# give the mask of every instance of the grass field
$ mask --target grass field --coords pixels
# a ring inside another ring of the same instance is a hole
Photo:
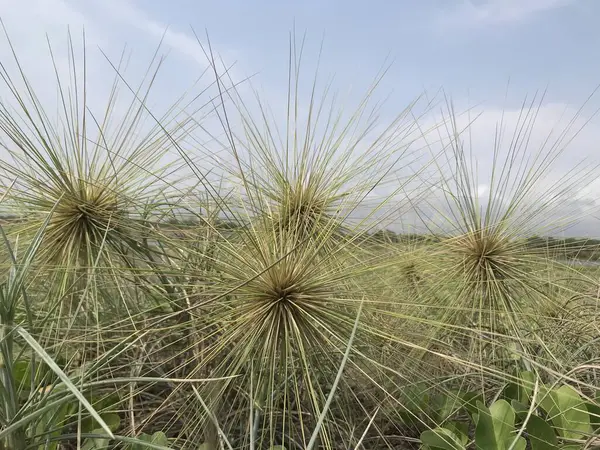
[[[561,217],[561,203],[596,175],[593,168],[577,166],[563,178],[553,179],[553,163],[568,150],[562,134],[540,149],[527,146],[535,121],[536,102],[525,106],[518,126],[490,139],[494,162],[486,194],[480,194],[467,135],[449,101],[444,101],[446,119],[425,130],[413,104],[382,124],[372,88],[354,110],[339,109],[315,88],[311,97],[301,98],[296,83],[302,79],[293,45],[287,114],[283,122],[272,119],[265,104],[254,110],[213,60],[214,78],[202,98],[191,92],[162,115],[147,105],[155,64],[139,87],[127,83],[115,63],[115,86],[104,110],[90,111],[86,102],[87,85],[71,50],[73,73],[57,78],[58,106],[42,104],[19,69],[0,68],[0,75],[13,103],[0,103],[2,193],[0,206],[3,210],[0,300],[0,450],[51,449],[419,449],[588,449],[600,447],[599,322],[600,266],[568,263],[568,259],[595,260],[597,241],[545,239],[577,217]],[[398,227],[409,214],[421,224],[419,234],[404,229],[399,236],[381,230]],[[209,148],[190,137],[200,132],[219,137]],[[129,94],[130,103],[117,108],[117,92]]]

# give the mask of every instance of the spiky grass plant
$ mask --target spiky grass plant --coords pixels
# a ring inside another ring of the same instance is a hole
[[[0,67],[0,76],[11,97],[0,104],[0,129],[3,135],[2,146],[5,154],[0,164],[5,182],[16,182],[10,192],[10,199],[21,221],[17,231],[25,236],[28,231],[36,230],[54,208],[39,258],[41,264],[52,264],[62,268],[89,267],[100,261],[105,267],[110,259],[123,257],[140,247],[139,237],[145,231],[142,219],[147,205],[160,199],[169,185],[168,176],[177,168],[167,156],[173,140],[180,141],[195,127],[199,118],[190,119],[189,113],[195,106],[181,98],[157,119],[146,105],[162,62],[157,51],[139,85],[131,89],[124,77],[126,54],[122,55],[120,62],[114,65],[115,78],[104,108],[95,113],[89,101],[85,39],[79,54],[69,34],[68,49],[68,73],[62,73],[49,44],[49,55],[58,95],[57,114],[53,114],[39,99],[30,83],[8,38],[14,56],[15,74],[5,64]],[[132,91],[128,105],[121,102],[123,84]]]
[[[169,278],[168,261],[158,243],[165,209],[176,209],[177,205],[170,201],[171,194],[177,195],[182,189],[176,184],[186,177],[176,171],[182,166],[169,153],[175,143],[180,146],[191,136],[203,117],[197,93],[192,90],[186,92],[159,114],[148,107],[162,61],[159,44],[139,84],[131,85],[126,78],[127,53],[114,65],[105,55],[107,66],[115,75],[104,105],[91,102],[87,73],[87,57],[85,36],[79,53],[69,33],[67,71],[63,71],[49,43],[48,51],[57,93],[58,108],[54,111],[40,100],[29,80],[8,37],[7,41],[14,54],[14,71],[5,63],[0,66],[0,77],[10,96],[0,103],[0,120],[1,144],[5,154],[0,162],[3,182],[13,183],[7,198],[20,220],[11,227],[11,238],[26,242],[47,220],[46,231],[35,261],[38,277],[35,314],[40,321],[38,339],[44,346],[52,345],[57,353],[67,353],[82,364],[107,350],[116,340],[110,329],[116,318],[128,317],[133,324],[134,318],[159,304],[175,307],[181,295]],[[146,298],[139,299],[139,292],[146,292]]]
[[[175,279],[169,279],[169,260],[156,240],[166,232],[160,216],[179,207],[169,195],[180,188],[173,184],[178,163],[168,162],[168,153],[174,145],[182,146],[203,117],[197,95],[188,91],[161,115],[150,110],[148,101],[163,59],[156,52],[140,85],[132,86],[127,82],[124,73],[126,54],[114,65],[108,60],[109,70],[115,70],[115,79],[106,99],[105,108],[94,113],[87,76],[87,57],[84,38],[82,54],[78,55],[69,35],[68,48],[68,70],[65,76],[49,45],[50,66],[58,96],[58,108],[56,113],[37,96],[12,46],[15,70],[11,72],[6,61],[0,67],[0,76],[9,94],[0,104],[0,127],[3,157],[0,163],[3,185],[8,186],[6,199],[19,220],[11,223],[9,237],[20,243],[36,240],[38,250],[30,263],[35,266],[33,282],[26,298],[30,333],[43,349],[61,357],[61,362],[80,377],[77,381],[81,385],[131,376],[129,370],[136,365],[138,341],[147,318],[157,315],[156,298],[169,305],[181,290],[166,291]],[[27,401],[27,413],[45,405],[33,391]],[[148,395],[147,384],[142,384],[137,395],[124,396],[126,403]],[[15,414],[5,415],[3,426],[17,427]],[[51,433],[62,434],[62,423],[48,423]],[[39,439],[47,439],[46,430],[39,427]],[[34,440],[23,445],[54,445]],[[9,393],[12,388],[7,377],[2,383]],[[64,441],[83,443],[81,435]],[[54,391],[48,401],[55,401],[60,394]],[[135,392],[138,381],[131,381],[131,391]],[[154,372],[154,381],[162,379]],[[37,233],[42,225],[45,233]]]
[[[300,105],[298,49],[292,43],[287,116],[281,135],[278,131],[281,124],[271,119],[268,108],[258,99],[258,111],[253,113],[236,90],[223,89],[236,106],[242,131],[231,128],[232,112],[219,110],[228,139],[232,163],[226,167],[236,187],[237,199],[223,210],[238,225],[230,237],[219,242],[211,262],[215,279],[196,277],[195,292],[191,290],[188,325],[198,339],[194,361],[182,363],[193,372],[238,376],[216,389],[191,393],[176,416],[188,417],[185,436],[202,436],[211,417],[218,419],[218,426],[230,436],[239,436],[239,444],[252,448],[275,444],[308,446],[308,432],[320,416],[360,305],[365,303],[363,317],[373,317],[369,305],[383,303],[381,285],[367,274],[378,269],[378,257],[365,243],[366,233],[386,219],[386,209],[394,195],[407,187],[407,182],[397,183],[401,172],[415,162],[410,147],[419,132],[412,105],[381,127],[378,104],[371,106],[370,99],[381,77],[351,114],[319,98],[315,84],[307,108],[303,113]],[[342,380],[342,395],[327,417],[320,435],[320,446],[335,449],[346,432],[333,417],[344,417],[356,405],[362,405],[359,395],[349,388],[355,383],[349,378]],[[373,347],[369,336],[376,336],[377,325],[361,321],[353,344],[368,354]],[[357,378],[369,383],[369,370],[382,370],[377,364],[369,365],[369,357],[358,353],[363,363],[358,365],[354,351],[349,366]],[[240,419],[250,414],[254,429],[245,429],[248,422]],[[173,392],[165,407],[181,395]],[[194,268],[188,264],[187,273],[194,274]],[[206,411],[197,404],[206,403]]]
[[[493,141],[492,166],[488,175],[489,189],[485,194],[478,192],[478,176],[473,155],[464,147],[463,132],[469,128],[460,129],[458,116],[450,106],[448,125],[450,157],[446,163],[452,174],[444,180],[442,201],[446,208],[432,207],[442,216],[438,221],[445,236],[431,255],[440,276],[433,289],[437,294],[433,303],[428,309],[438,326],[444,328],[460,342],[470,341],[475,346],[468,345],[483,367],[516,355],[528,369],[532,369],[533,347],[541,342],[533,331],[542,317],[538,317],[539,312],[561,309],[561,303],[548,288],[548,271],[557,263],[548,249],[534,249],[527,245],[527,239],[534,235],[555,232],[578,218],[561,215],[560,209],[589,178],[593,171],[578,164],[564,175],[553,171],[555,162],[564,154],[567,142],[578,132],[570,125],[555,137],[549,135],[538,149],[531,149],[529,144],[542,99],[533,98],[530,103],[524,103],[506,150],[502,148],[506,124],[500,123]],[[552,358],[552,354],[536,355],[538,364],[544,365]]]
[[[59,80],[60,118],[50,120],[20,70],[21,83],[0,70],[18,105],[17,111],[0,104],[0,128],[12,159],[1,162],[9,182],[17,179],[7,195],[26,220],[18,226],[19,240],[41,223],[46,232],[28,239],[40,248],[24,258],[38,263],[25,283],[14,283],[15,275],[34,264],[11,264],[1,303],[2,337],[0,440],[9,436],[9,448],[52,448],[53,442],[85,448],[82,424],[93,412],[74,392],[118,393],[116,404],[107,409],[118,422],[118,431],[95,428],[91,435],[99,439],[117,435],[108,445],[138,444],[133,437],[152,434],[174,448],[268,448],[276,444],[292,448],[398,448],[408,442],[406,415],[417,430],[437,423],[430,407],[410,400],[410,391],[450,393],[478,377],[483,388],[504,384],[515,365],[504,367],[492,356],[516,353],[522,361],[557,377],[586,358],[564,363],[571,347],[547,335],[585,322],[586,337],[598,332],[592,317],[579,317],[562,301],[581,291],[580,279],[565,287],[559,279],[565,272],[550,260],[551,251],[533,250],[523,240],[558,207],[558,202],[576,182],[538,189],[561,150],[560,142],[530,159],[526,150],[536,109],[527,107],[504,160],[497,137],[492,192],[482,206],[457,122],[451,122],[450,173],[442,184],[447,208],[443,240],[415,245],[371,244],[367,232],[384,226],[395,196],[408,186],[396,180],[420,176],[412,171],[411,142],[422,134],[409,107],[382,129],[377,105],[369,107],[372,89],[352,113],[326,105],[328,87],[320,100],[313,84],[306,111],[300,101],[298,52],[292,44],[288,112],[283,129],[260,100],[257,112],[248,108],[235,89],[224,89],[219,75],[220,101],[234,100],[242,129],[230,128],[231,111],[219,110],[233,163],[226,167],[236,201],[226,198],[189,159],[183,140],[200,119],[181,114],[153,115],[146,100],[155,72],[139,88],[128,85],[116,64],[117,84],[124,83],[134,99],[116,123],[116,86],[101,121],[88,110],[86,80],[71,72],[72,91]],[[171,145],[190,166],[207,196],[197,203],[215,208],[194,215],[196,224],[163,223],[186,208],[181,191],[177,196],[153,195],[158,173],[150,168]],[[53,369],[40,380],[30,376],[15,390],[13,363],[32,357]],[[46,274],[57,266],[80,269],[88,275],[75,294],[62,287],[62,280]],[[77,402],[69,424],[53,420],[60,414],[39,415],[52,402],[66,401],[64,386]],[[93,313],[80,318],[60,311],[67,292],[80,304],[89,301]],[[53,359],[67,377],[58,381]],[[592,358],[588,344],[580,353]],[[106,279],[101,272],[122,275]]]
[[[268,444],[307,445],[311,430],[316,424],[315,420],[322,412],[332,383],[361,304],[378,300],[378,286],[365,286],[356,281],[371,269],[351,258],[340,245],[335,254],[323,257],[320,248],[330,236],[324,235],[300,242],[297,235],[274,229],[269,233],[265,232],[266,224],[245,232],[243,244],[237,241],[220,243],[218,251],[219,257],[214,263],[219,275],[219,283],[211,287],[197,286],[199,296],[191,296],[194,303],[189,326],[194,327],[197,352],[193,360],[186,363],[191,378],[203,372],[219,376],[237,376],[221,386],[215,386],[197,393],[216,417],[222,430],[239,444],[249,445],[251,440],[259,447]],[[188,436],[201,436],[210,424],[193,396],[188,398],[174,417],[191,417],[183,433]],[[340,435],[328,413],[320,438],[321,446],[335,448]],[[369,349],[368,328],[363,327],[362,318],[352,348]],[[349,366],[356,376],[362,376],[356,362],[357,355],[353,350]],[[351,378],[340,381],[341,391],[347,390],[356,383]],[[332,406],[333,414],[338,414],[345,409],[336,400]],[[252,417],[256,429],[246,429],[248,414]],[[178,395],[164,402],[171,405]]]
[[[228,90],[228,98],[232,100],[238,112],[241,131],[227,129],[233,164],[228,169],[243,197],[242,207],[252,217],[269,217],[277,231],[294,233],[301,240],[329,233],[328,226],[334,229],[331,242],[335,247],[335,239],[343,239],[349,234],[356,240],[386,218],[390,199],[407,187],[418,168],[415,164],[418,158],[413,144],[421,131],[417,124],[420,115],[425,114],[431,105],[424,105],[423,110],[417,111],[418,100],[387,121],[382,118],[382,104],[371,100],[385,73],[383,69],[354,108],[344,108],[328,84],[320,93],[318,72],[309,88],[307,102],[300,100],[303,91],[301,70],[304,42],[300,45],[292,38],[290,48],[287,101],[284,119],[278,118],[256,92],[257,104],[252,106],[234,90]]]
[[[81,341],[98,339],[94,327],[83,327],[77,330],[77,336],[62,341],[42,342],[44,335],[40,330],[45,322],[37,319],[34,313],[36,293],[28,291],[28,286],[37,285],[40,277],[35,273],[33,262],[43,242],[43,236],[50,222],[50,216],[34,236],[22,255],[14,252],[0,227],[11,262],[7,279],[0,287],[0,351],[2,358],[0,369],[0,450],[80,448],[105,448],[109,445],[143,445],[144,436],[135,431],[136,401],[139,397],[151,402],[155,397],[151,390],[158,384],[167,386],[175,380],[157,376],[140,376],[137,365],[148,356],[141,350],[148,343],[136,327],[131,325],[132,316],[125,320],[118,318],[105,334],[106,342],[95,342],[99,351],[94,357],[81,361],[64,355],[60,348],[77,346]],[[165,449],[168,442],[164,439],[154,443]],[[176,380],[201,385],[204,380]]]
[[[548,309],[539,308],[539,316],[545,318],[536,323],[535,331],[539,336],[544,348],[554,356],[554,360],[551,366],[555,371],[560,373],[571,370],[575,370],[578,366],[590,363],[598,358],[597,346],[598,334],[598,317],[600,304],[598,300],[598,269],[595,265],[579,267],[575,265],[561,265],[553,268],[548,275],[548,279],[553,281],[557,280],[561,281],[559,285],[552,284],[549,289],[556,301],[561,306]],[[536,348],[542,347],[541,342]]]

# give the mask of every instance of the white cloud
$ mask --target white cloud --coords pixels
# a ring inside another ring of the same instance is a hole
[[[521,133],[519,150],[516,160],[508,163],[509,170],[503,174],[503,178],[510,177],[509,190],[503,197],[510,198],[510,194],[524,174],[528,173],[529,168],[538,169],[542,166],[541,160],[535,161],[535,155],[545,155],[555,150],[556,158],[543,174],[536,178],[535,184],[526,197],[526,205],[539,206],[549,201],[547,212],[552,220],[573,219],[581,222],[570,233],[598,236],[597,221],[594,216],[600,206],[600,180],[597,163],[598,147],[600,140],[600,119],[595,116],[592,105],[582,111],[569,105],[556,103],[545,103],[537,110],[534,123],[529,123],[522,109],[505,109],[495,107],[481,108],[472,111],[470,118],[459,114],[468,108],[457,107],[457,128],[465,127],[472,119],[476,118],[462,135],[465,151],[472,156],[477,175],[475,180],[476,192],[481,201],[485,201],[490,192],[492,170],[499,177],[509,149],[514,143],[515,131]],[[499,149],[499,164],[494,168],[493,157],[495,148]],[[503,136],[498,146],[495,138],[502,122]],[[436,205],[440,203],[439,195],[432,192],[430,201]],[[443,142],[448,143],[446,128],[440,129]],[[435,152],[441,148],[441,143],[434,143],[431,150]],[[429,117],[430,123],[439,123],[441,118]],[[493,192],[498,192],[497,178]],[[518,125],[528,123],[524,130]],[[445,170],[453,169],[450,164]]]
[[[480,184],[477,188],[477,196],[480,197],[481,197],[487,193],[489,188],[488,186],[484,184]]]
[[[86,12],[65,0],[33,0],[26,2],[5,1],[0,3],[0,15],[15,53],[26,76],[43,103],[56,101],[57,88],[50,50],[51,46],[57,70],[62,77],[67,79],[70,72],[68,49],[68,32],[70,32],[77,63],[81,63],[82,55],[83,32],[85,28],[85,40],[87,48],[110,47],[110,40],[100,24],[90,18]],[[17,69],[8,40],[2,32],[0,36],[0,59],[15,81],[19,79]],[[101,62],[100,58],[90,57],[88,61],[87,74],[89,79],[106,79],[107,69]],[[0,94],[4,100],[9,100],[5,86],[1,84]],[[90,98],[95,96],[97,92],[90,92]]]
[[[104,51],[113,63],[118,63],[124,45],[127,44],[126,67],[119,71],[135,90],[144,77],[151,58],[166,27],[136,10],[128,11],[124,3],[122,10],[128,15],[125,20],[114,15],[99,2],[78,2],[74,0],[34,0],[23,2],[0,0],[0,16],[6,28],[24,73],[48,116],[55,122],[61,116],[60,99],[46,35],[51,43],[58,72],[65,92],[73,92],[72,73],[76,72],[81,102],[83,70],[82,56],[83,52],[82,30],[85,29],[86,59],[86,106],[101,123],[111,94],[112,84],[117,74],[99,50]],[[192,104],[187,104],[212,81],[208,75],[205,82],[192,86],[204,69],[198,66],[202,52],[195,39],[172,30],[165,37],[165,41],[160,53],[172,48],[185,58],[169,58],[154,81],[147,105],[157,117],[161,117],[183,93],[188,93],[179,105],[200,121],[207,110],[197,111],[208,99],[211,93],[198,97]],[[120,82],[116,103],[111,109],[112,128],[118,127],[134,99],[134,94]],[[23,85],[8,42],[0,31],[0,60],[20,92]],[[18,106],[8,86],[0,80],[0,101],[7,105]],[[67,41],[69,28],[72,35],[75,57],[75,69],[71,63]],[[156,122],[146,117],[140,126],[140,136]],[[188,137],[203,142],[207,139],[199,132]],[[142,29],[132,26],[135,19],[143,16],[146,20],[139,21]],[[89,120],[90,134],[96,131],[93,121]],[[4,151],[0,149],[0,157],[8,157]],[[181,111],[176,107],[170,117]],[[174,149],[175,159],[180,160]],[[139,12],[142,16],[134,16]]]
[[[206,58],[195,36],[178,31],[173,28],[151,18],[142,10],[126,0],[102,0],[96,3],[105,9],[113,18],[124,22],[128,25],[133,27],[157,39],[157,41],[164,36],[164,43],[176,52],[203,66],[206,66]]]
[[[112,18],[121,21],[153,38],[158,42],[159,39],[163,38],[163,44],[177,54],[198,65],[204,68],[208,66],[208,60],[198,40],[203,41],[204,36],[200,33],[196,38],[193,29],[186,33],[169,24],[163,23],[151,17],[129,0],[96,0],[97,5],[107,11]],[[225,49],[219,48],[217,52],[217,59],[223,57],[225,65],[230,65],[235,62],[235,53],[230,49]]]
[[[519,22],[530,18],[535,15],[543,12],[568,6],[574,4],[576,0],[464,0],[450,9],[446,9],[441,12],[437,18],[436,25],[441,27],[464,26],[479,26],[512,22]]]
[[[126,43],[129,51],[127,58],[128,80],[138,81],[142,79],[148,64],[162,37],[161,53],[168,52],[173,56],[161,72],[167,72],[172,80],[154,90],[156,95],[169,98],[174,84],[183,88],[190,86],[208,65],[206,57],[193,32],[186,33],[151,17],[143,8],[127,0],[97,0],[86,2],[71,0],[33,0],[22,2],[11,0],[0,0],[0,17],[6,27],[19,59],[38,94],[43,97],[45,92],[50,96],[56,96],[56,84],[53,75],[46,35],[52,46],[60,73],[68,74],[67,31],[70,30],[78,57],[82,55],[82,31],[85,30],[89,83],[95,87],[88,93],[101,99],[108,94],[96,90],[96,84],[109,86],[116,73],[97,48],[107,54],[111,61],[116,64]],[[4,37],[0,35],[0,57],[3,63],[10,66],[12,58],[11,51]],[[232,50],[223,51],[215,44],[217,57],[223,56],[225,64],[234,63]],[[235,80],[243,78],[230,71],[230,75]],[[0,96],[4,95],[0,87]]]
[[[17,52],[40,97],[56,100],[56,90],[45,37],[46,32],[57,50],[58,63],[65,66],[67,25],[71,27],[76,43],[82,27],[85,27],[89,59],[90,95],[98,96],[98,103],[105,99],[103,88],[109,87],[115,73],[95,48],[99,46],[110,55],[118,54],[124,43],[134,41],[134,45],[142,49],[142,63],[137,64],[138,52],[134,52],[130,66],[136,71],[144,70],[148,61],[144,55],[151,54],[165,32],[164,43],[179,60],[170,60],[167,69],[178,76],[191,73],[198,74],[202,70],[189,70],[192,63],[195,69],[206,67],[206,58],[193,33],[157,20],[146,13],[142,7],[125,0],[98,0],[87,2],[78,2],[74,0],[32,0],[20,2],[12,0],[0,0],[0,16],[6,25]],[[541,12],[573,4],[575,0],[484,0],[483,2],[465,1],[444,16],[443,21],[447,24],[483,25],[493,23],[521,21],[532,17]],[[477,186],[480,195],[487,195],[490,187],[486,174],[490,169],[496,125],[504,115],[507,131],[504,143],[508,143],[510,133],[520,114],[519,110],[503,111],[499,108],[487,108],[471,128],[473,151],[478,159],[481,176]],[[586,126],[571,144],[556,165],[556,175],[563,173],[577,160],[585,156],[597,158],[600,139],[600,124],[595,122]],[[561,127],[576,111],[564,104],[544,104],[538,114],[537,121],[529,146],[532,151],[538,149],[553,129],[556,136]],[[586,185],[573,199],[600,204],[600,181]],[[172,100],[173,78],[169,77],[158,89],[165,102]],[[10,58],[10,52],[3,38],[0,38],[0,57],[5,64]],[[285,96],[276,96],[272,106],[277,110],[285,107]],[[218,48],[229,64],[234,61],[234,52]],[[583,115],[574,123],[573,132],[587,119]],[[552,184],[556,178],[547,178],[544,183]],[[422,142],[416,142],[413,148],[421,148]],[[0,96],[5,97],[5,90],[0,87]],[[177,78],[177,87],[181,84]]]

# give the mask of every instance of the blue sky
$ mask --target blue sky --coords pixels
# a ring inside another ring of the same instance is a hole
[[[541,142],[563,117],[571,116],[600,82],[600,58],[596,57],[600,42],[600,2],[592,0],[515,0],[323,1],[309,0],[292,2],[269,0],[212,2],[188,0],[167,1],[155,0],[0,0],[0,14],[26,70],[41,93],[51,96],[46,33],[60,55],[64,55],[67,25],[76,34],[85,27],[91,86],[96,81],[99,86],[115,74],[96,48],[100,47],[115,61],[125,43],[133,54],[130,66],[134,74],[141,74],[165,30],[163,50],[170,52],[158,86],[158,98],[166,98],[185,88],[207,65],[191,29],[195,29],[204,42],[206,30],[215,49],[227,63],[235,63],[233,74],[238,79],[254,74],[253,83],[275,109],[284,107],[286,101],[289,34],[295,25],[298,38],[306,31],[305,67],[310,77],[322,41],[324,46],[320,72],[324,77],[335,75],[334,86],[343,91],[350,87],[360,94],[367,88],[381,67],[388,62],[393,62],[379,89],[380,97],[390,96],[383,113],[391,117],[425,90],[432,93],[441,88],[462,108],[476,104],[482,116],[472,131],[482,167],[489,163],[490,137],[501,114],[516,120],[524,97],[548,87],[548,93],[540,111],[535,139]],[[592,115],[600,105],[600,98],[595,98],[577,120],[577,125],[591,121],[571,145],[567,160],[589,157],[599,161],[600,121]],[[583,189],[580,196],[600,206],[600,181]],[[6,59],[8,52],[6,43],[1,42],[0,57]],[[99,87],[90,94],[101,99],[105,92]]]
[[[62,38],[67,24],[77,31],[84,24],[88,33],[88,42],[97,43],[105,50],[117,49],[127,42],[138,54],[152,50],[161,34],[168,26],[166,46],[174,48],[169,68],[197,69],[194,53],[201,59],[191,28],[203,36],[207,29],[216,48],[227,61],[234,62],[241,73],[252,74],[258,72],[261,83],[284,88],[289,32],[295,22],[298,36],[307,31],[307,59],[314,62],[321,39],[324,35],[323,73],[335,73],[337,85],[367,84],[388,57],[395,62],[385,81],[384,90],[393,89],[398,98],[408,101],[425,89],[435,89],[442,86],[455,97],[467,96],[490,105],[502,105],[507,80],[511,79],[511,102],[515,104],[526,94],[549,86],[551,101],[578,104],[600,81],[600,59],[593,57],[600,44],[600,31],[597,27],[600,3],[590,0],[507,0],[331,1],[282,1],[268,0],[211,2],[184,0],[169,2],[158,0],[33,0],[23,1],[5,0],[0,3],[0,13],[15,41],[27,39],[30,47],[43,46],[47,31],[55,42]]]
[[[335,71],[339,84],[367,82],[388,55],[396,61],[386,81],[400,95],[408,99],[418,94],[422,89],[443,86],[455,95],[466,95],[469,90],[474,98],[495,103],[502,101],[507,80],[512,78],[512,90],[516,96],[549,86],[552,98],[560,102],[577,102],[591,91],[600,80],[600,59],[592,57],[600,44],[600,31],[597,27],[600,5],[592,0],[485,0],[463,1],[440,0],[398,1],[240,1],[208,2],[186,1],[169,2],[144,0],[132,4],[150,20],[171,26],[174,31],[189,33],[190,25],[203,34],[205,27],[221,52],[230,53],[247,72],[261,71],[261,79],[274,83],[280,82],[288,45],[287,35],[295,20],[299,34],[306,29],[314,54],[322,34],[325,38],[326,70]]]

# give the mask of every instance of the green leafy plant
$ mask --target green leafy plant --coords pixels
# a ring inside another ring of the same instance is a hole
[[[472,438],[476,449],[526,449],[528,444],[532,450],[585,449],[587,440],[592,433],[591,422],[597,423],[593,413],[598,407],[594,401],[587,401],[570,385],[551,387],[540,384],[536,396],[535,375],[530,372],[521,372],[515,381],[509,384],[503,393],[508,398],[496,400],[489,408],[476,399],[474,409],[470,393],[465,395],[465,410],[469,412],[474,426]],[[434,450],[439,449],[452,450],[471,448],[467,445],[469,439],[469,429],[459,429],[451,421],[448,425],[424,431],[421,435],[421,441],[425,449]]]

